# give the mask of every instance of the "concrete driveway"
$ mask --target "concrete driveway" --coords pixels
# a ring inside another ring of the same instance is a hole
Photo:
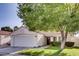
[[[0,48],[0,56],[25,56],[23,55],[16,54],[18,53],[16,52],[24,49],[30,49],[28,48],[16,47],[9,47],[11,46],[4,48]],[[50,46],[41,46],[43,47],[34,48],[37,49],[43,49],[48,47]]]
[[[15,52],[25,49],[26,49],[28,48],[24,48],[16,47],[9,47],[5,48],[0,48],[0,56],[8,55]]]

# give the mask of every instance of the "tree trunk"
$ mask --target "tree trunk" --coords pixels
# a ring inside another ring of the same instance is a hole
[[[61,38],[62,36],[61,45],[61,49],[63,50],[65,46],[65,44],[67,37],[67,31],[65,34],[64,31],[61,31]]]
[[[61,44],[61,49],[64,49],[66,40],[64,39],[62,39]]]

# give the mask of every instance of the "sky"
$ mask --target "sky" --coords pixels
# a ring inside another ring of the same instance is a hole
[[[20,26],[22,25],[22,21],[21,23],[22,19],[20,19],[17,15],[17,4],[13,3],[0,3],[0,27],[9,26],[12,28],[15,26],[21,27]]]

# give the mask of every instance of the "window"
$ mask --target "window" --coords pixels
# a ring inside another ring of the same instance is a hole
[[[56,41],[56,37],[53,37],[53,41],[55,42]]]

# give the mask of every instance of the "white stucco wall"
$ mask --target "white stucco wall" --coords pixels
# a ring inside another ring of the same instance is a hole
[[[37,36],[37,40],[36,41],[38,46],[42,46],[47,45],[47,41],[44,36],[45,35],[39,34]]]
[[[76,44],[73,45],[79,47],[79,38],[74,38],[70,41],[72,41]]]
[[[6,43],[10,42],[11,38],[10,36],[4,35],[0,35],[0,45],[6,44]]]

